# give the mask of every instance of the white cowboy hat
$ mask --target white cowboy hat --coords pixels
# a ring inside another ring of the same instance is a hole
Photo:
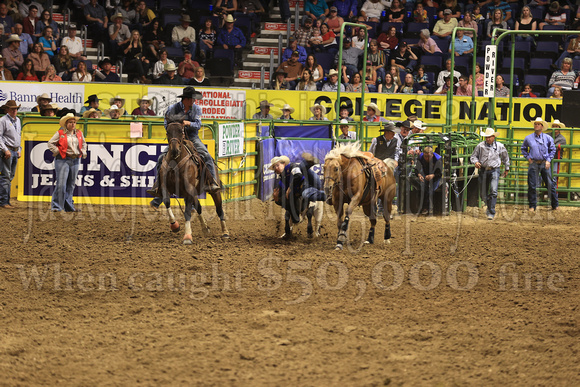
[[[271,164],[269,168],[270,170],[274,170],[275,166],[280,162],[282,162],[286,165],[290,163],[290,159],[286,156],[278,156],[271,159]]]
[[[559,121],[561,120],[557,119],[552,123],[552,129],[554,126],[558,126],[560,128],[566,128],[565,124]]]
[[[46,93],[40,94],[42,95],[37,96],[36,101],[38,105],[40,100],[41,99],[46,99],[50,102],[52,101],[51,97]]]
[[[74,114],[70,113],[69,113],[64,116],[60,118],[59,123],[61,127],[65,128],[68,121],[72,119],[76,121],[80,118],[76,117]]]
[[[125,103],[125,99],[121,97],[118,95],[114,96],[116,97],[110,98],[109,103],[111,105],[113,105],[114,101],[119,100],[123,101],[122,102],[122,105],[126,104]]]
[[[115,14],[111,17],[111,21],[113,21],[113,22],[118,18],[119,18],[123,19],[123,14],[121,13],[117,13]]]
[[[493,136],[497,137],[498,133],[499,132],[495,132],[495,131],[493,128],[489,127],[484,130],[486,131],[483,131],[479,134],[483,137],[488,137]]]
[[[340,123],[341,127],[343,125],[350,125],[348,120],[346,119],[341,119]]]
[[[549,124],[544,120],[540,117],[537,117],[535,121],[533,122],[535,126],[535,123],[541,123],[543,126],[543,130],[545,130],[549,128]]]
[[[427,129],[427,128],[421,120],[416,120],[411,124],[417,129],[423,131]]]
[[[89,118],[89,116],[93,113],[97,113],[97,118],[99,118],[102,116],[102,112],[93,108],[90,109],[85,111],[82,116],[84,118]]]
[[[167,63],[164,67],[165,71],[176,71],[177,69],[177,68],[174,63]]]
[[[328,74],[329,77],[333,75],[338,75],[338,71],[334,69],[331,69]]]
[[[290,106],[289,104],[285,104],[282,108],[281,110],[289,110],[291,115],[293,112],[294,114],[295,109]]]
[[[376,115],[380,115],[380,110],[376,104],[374,103],[370,103],[367,105],[364,106],[368,109],[369,108],[370,108],[374,110]]]
[[[139,104],[143,101],[147,101],[151,102],[151,98],[147,95],[145,95],[139,99],[137,99],[137,104]]]
[[[226,23],[231,23],[235,22],[235,20],[231,14],[227,15],[227,16],[225,20]]]
[[[309,108],[314,115],[314,109],[318,107],[319,108],[321,109],[322,115],[325,115],[327,111],[325,107],[319,104],[316,104]]]
[[[125,109],[123,108],[118,108],[117,105],[111,105],[110,108],[105,110],[104,113],[105,116],[110,118],[110,115],[111,111],[116,110],[120,111],[119,112],[119,115],[122,116],[124,115]]]
[[[11,34],[9,38],[6,41],[6,43],[17,42],[22,42],[22,41],[18,36],[17,34]]]

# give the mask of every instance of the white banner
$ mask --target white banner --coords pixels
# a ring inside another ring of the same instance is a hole
[[[51,82],[30,82],[18,81],[16,82],[4,82],[0,83],[0,105],[4,105],[9,100],[14,100],[17,104],[21,105],[20,111],[30,111],[33,107],[37,106],[36,97],[46,92],[52,99],[52,103],[56,103],[61,108],[65,107],[76,110],[78,113],[84,104],[84,97],[85,85],[80,83],[62,84],[54,84]]]
[[[495,94],[495,90],[496,82],[495,84],[496,73],[497,51],[497,45],[487,45],[485,50],[484,79],[484,85],[483,96],[489,98],[493,97]]]
[[[218,126],[218,157],[227,157],[231,156],[242,155],[244,151],[244,140],[245,136],[244,131],[244,126],[243,122],[220,124]]]
[[[202,119],[243,119],[245,106],[246,94],[245,90],[211,89],[195,89],[203,94],[203,99],[193,101],[202,108]],[[183,87],[179,88],[175,87],[155,87],[153,86],[148,88],[148,95],[154,102],[157,107],[156,111],[158,115],[163,116],[168,107],[173,104],[181,100],[177,97],[183,93]]]

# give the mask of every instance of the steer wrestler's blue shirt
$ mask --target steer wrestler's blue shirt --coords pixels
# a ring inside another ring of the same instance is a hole
[[[168,117],[178,115],[185,115],[184,119],[191,122],[191,126],[185,126],[184,128],[188,136],[188,139],[191,140],[198,136],[199,129],[201,128],[201,118],[202,112],[201,107],[194,103],[189,111],[186,114],[184,106],[182,102],[178,102],[170,106],[167,110],[165,114],[165,122],[164,122],[166,129],[168,124]]]

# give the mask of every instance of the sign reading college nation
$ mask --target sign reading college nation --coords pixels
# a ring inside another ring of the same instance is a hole
[[[218,127],[218,137],[219,141],[218,152],[218,157],[225,157],[241,155],[244,153],[244,123],[242,122],[235,123],[219,124]]]

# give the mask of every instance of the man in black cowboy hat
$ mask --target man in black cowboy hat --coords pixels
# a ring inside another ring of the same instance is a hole
[[[93,108],[97,111],[101,111],[99,109],[99,99],[97,95],[93,94],[88,97],[87,101],[83,102],[89,106],[83,106],[80,111],[81,116],[84,112]]]
[[[206,189],[211,192],[217,192],[220,188],[214,161],[207,149],[198,136],[199,129],[201,128],[201,118],[202,112],[200,106],[192,102],[195,100],[199,100],[203,98],[202,94],[195,90],[193,86],[184,87],[183,94],[179,96],[182,100],[170,106],[165,113],[165,127],[179,116],[185,116],[183,121],[184,129],[187,139],[191,141],[203,160],[206,166],[206,170],[201,176],[205,176],[205,172],[209,172],[211,182]],[[147,191],[151,195],[156,196],[150,203],[151,207],[158,208],[161,203],[158,181],[158,175],[160,166],[167,150],[159,156],[156,169],[157,173],[156,181],[152,189]]]
[[[1,157],[0,166],[0,208],[7,209],[14,208],[10,203],[10,195],[11,183],[14,177],[18,160],[21,156],[21,150],[20,146],[21,138],[21,124],[20,120],[17,116],[17,112],[20,107],[14,100],[9,100],[1,109],[7,114],[0,119],[0,153]]]
[[[378,158],[385,161],[388,159],[392,159],[398,164],[400,152],[401,152],[401,142],[399,138],[396,134],[400,134],[401,130],[395,126],[392,122],[387,122],[379,131],[385,133],[373,139],[370,147],[369,152],[374,154]],[[381,199],[378,200],[378,215],[383,215],[383,204]],[[394,177],[398,177],[396,173]]]
[[[109,83],[116,82],[120,82],[119,76],[111,71],[112,67],[112,63],[110,59],[106,58],[99,62],[99,66],[102,70],[96,70],[94,78],[95,82],[104,82]]]

